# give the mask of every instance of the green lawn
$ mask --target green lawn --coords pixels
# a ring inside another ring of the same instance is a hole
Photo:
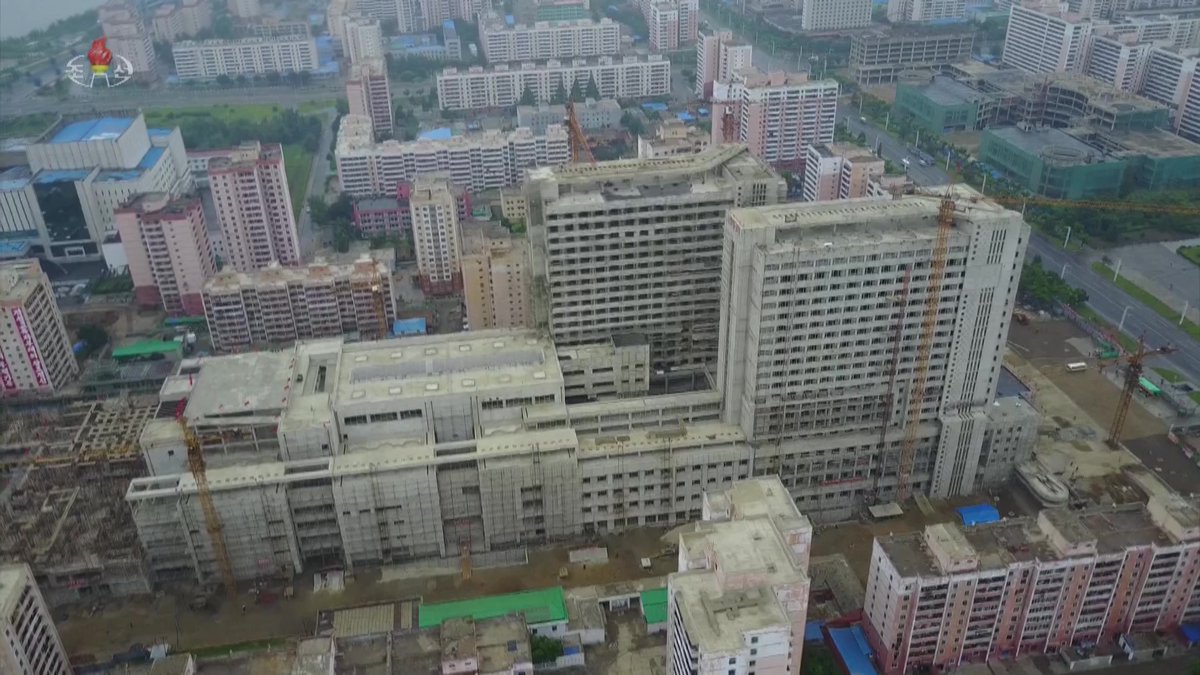
[[[56,116],[49,113],[41,113],[20,116],[4,120],[0,125],[0,139],[29,137],[38,135],[45,131],[54,121]]]
[[[1200,391],[1196,392],[1191,392],[1189,395],[1190,398],[1197,403],[1200,403]]]
[[[1178,310],[1172,308],[1144,289],[1138,286],[1123,276],[1117,276],[1115,284],[1120,288],[1163,317],[1174,322],[1178,322],[1180,314]],[[1200,340],[1200,326],[1189,320],[1185,319],[1180,327],[1194,339]],[[1101,262],[1095,262],[1092,266],[1093,271],[1111,280],[1114,274],[1114,270]]]
[[[1169,383],[1178,383],[1184,381],[1185,378],[1180,374],[1170,369],[1158,367],[1155,367],[1151,369]]]
[[[289,191],[290,191],[294,213],[296,217],[300,215],[312,166],[312,153],[308,152],[305,148],[299,145],[284,145],[284,151],[285,169],[287,174]]]
[[[1193,246],[1191,247],[1181,247],[1176,251],[1186,259],[1200,267],[1200,246]]]

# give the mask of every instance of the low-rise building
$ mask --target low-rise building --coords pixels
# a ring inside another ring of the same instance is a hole
[[[711,97],[714,82],[728,82],[736,75],[752,70],[753,45],[735,42],[733,32],[726,30],[699,33],[696,46],[695,89],[695,96],[706,99]]]
[[[711,141],[711,135],[700,127],[689,125],[674,118],[660,123],[649,137],[643,136],[638,137],[637,155],[639,159],[661,158],[698,153],[707,149]]]
[[[636,98],[667,95],[670,91],[670,62],[660,55],[653,54],[645,56],[602,57],[564,61],[527,62],[511,66],[504,64],[487,67],[474,66],[466,70],[447,68],[437,76],[437,91],[441,110],[466,110],[509,107],[522,101],[529,90],[535,102],[553,101],[561,92],[570,92],[576,83],[585,88],[594,82],[596,92],[603,98]]]
[[[407,181],[396,184],[395,197],[385,197],[358,199],[353,204],[353,221],[356,228],[364,237],[410,236],[412,227],[411,197],[413,185]],[[457,185],[451,184],[450,188],[458,206],[458,216],[461,222],[471,217],[473,200],[469,191]]]
[[[617,101],[609,99],[599,100],[587,99],[574,104],[576,116],[581,128],[586,132],[593,131],[606,131],[620,128],[623,110]],[[546,128],[553,125],[564,125],[566,118],[566,105],[543,103],[535,106],[517,106],[517,126],[531,129],[536,134],[543,134]]]

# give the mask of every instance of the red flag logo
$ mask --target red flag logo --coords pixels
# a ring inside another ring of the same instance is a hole
[[[102,37],[93,41],[91,48],[87,54],[93,73],[99,74],[103,74],[108,72],[114,54],[106,47],[106,38]]]

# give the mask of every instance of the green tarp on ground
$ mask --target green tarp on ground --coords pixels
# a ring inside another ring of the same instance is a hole
[[[528,625],[566,621],[567,615],[563,587],[553,587],[544,589],[451,602],[432,604],[422,604],[419,609],[419,627],[423,629],[440,626],[446,620],[469,617],[477,621],[516,613],[524,616]]]
[[[117,360],[136,358],[150,356],[156,354],[166,354],[178,352],[182,349],[182,344],[174,341],[163,341],[151,340],[137,343],[113,350],[112,357]]]

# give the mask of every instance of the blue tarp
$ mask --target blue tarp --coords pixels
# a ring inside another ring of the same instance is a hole
[[[833,628],[828,631],[840,658],[850,675],[878,675],[872,663],[872,652],[861,627],[856,625],[848,628]]]
[[[824,625],[824,622],[819,620],[807,621],[805,628],[804,641],[809,643],[814,642],[823,642],[824,639],[822,629]]]
[[[659,112],[663,112],[667,111],[668,107],[666,104],[662,103],[652,102],[640,104],[642,108],[647,111]]]
[[[419,335],[424,335],[427,331],[426,318],[413,318],[394,321],[393,332],[394,336]]]
[[[453,135],[452,129],[445,127],[433,129],[418,134],[417,139],[420,140],[449,140]]]
[[[710,109],[703,107],[697,109],[698,116],[703,117],[707,117],[710,113]]]
[[[694,122],[696,118],[688,112],[685,111],[677,113],[677,118],[681,121],[685,123],[689,123]]]
[[[964,526],[971,527],[976,525],[999,522],[1001,518],[997,509],[989,504],[970,505],[956,509],[960,516]]]
[[[1200,643],[1200,624],[1194,623],[1190,623],[1188,624],[1181,624],[1180,629],[1189,645]]]

